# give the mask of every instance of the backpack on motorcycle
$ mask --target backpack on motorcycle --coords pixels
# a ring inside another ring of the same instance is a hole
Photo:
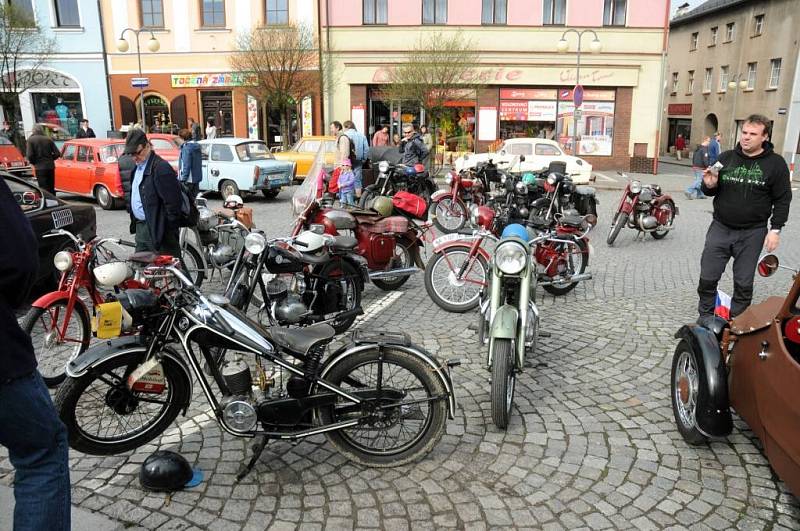
[[[417,219],[425,220],[427,216],[427,205],[424,199],[421,197],[406,191],[400,190],[392,198],[393,207]]]
[[[195,227],[199,221],[199,211],[195,203],[194,198],[191,198],[184,182],[180,182],[181,204],[181,215],[178,224],[181,227]]]
[[[253,212],[252,208],[248,207],[241,207],[235,211],[235,218],[249,229],[254,229],[255,225],[253,221]]]

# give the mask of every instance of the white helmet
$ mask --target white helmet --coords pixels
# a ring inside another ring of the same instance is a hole
[[[239,195],[233,194],[227,197],[223,203],[223,207],[227,209],[241,209],[244,205],[244,201]]]
[[[317,251],[323,247],[327,240],[325,235],[316,233],[309,230],[307,230],[298,235],[295,240],[295,243],[298,250],[305,253],[309,253]]]
[[[98,284],[103,287],[110,288],[120,284],[130,276],[130,270],[126,262],[116,261],[118,262],[110,262],[94,268],[93,273]]]

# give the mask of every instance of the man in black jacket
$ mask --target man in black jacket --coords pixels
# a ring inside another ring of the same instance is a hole
[[[38,184],[42,189],[46,190],[55,195],[54,178],[55,160],[60,157],[60,153],[54,142],[49,137],[44,134],[44,130],[42,126],[37,124],[33,127],[31,136],[28,139],[26,156],[28,160],[34,167]]]
[[[176,173],[170,164],[155,154],[143,130],[134,128],[128,135],[123,155],[130,155],[135,165],[133,169],[125,167],[122,160],[120,164],[121,174],[124,170],[130,177],[125,176],[130,182],[130,194],[126,194],[126,201],[131,219],[131,233],[135,233],[136,251],[150,251],[181,258],[179,239],[179,225],[182,199],[180,187]],[[128,185],[123,181],[124,188]]]
[[[89,120],[84,118],[79,121],[80,127],[76,135],[76,138],[96,138],[95,132],[89,126]]]
[[[36,368],[36,361],[30,338],[18,325],[14,309],[24,303],[38,267],[38,244],[29,223],[16,202],[5,180],[0,177],[0,290],[0,400],[0,444],[8,449],[10,460],[15,469],[14,491],[15,497],[14,530],[70,530],[70,490],[67,433],[54,408],[47,389]]]
[[[724,166],[717,173],[707,168],[703,176],[702,193],[713,197],[713,220],[708,230],[701,260],[701,270],[698,288],[700,324],[714,314],[718,283],[730,258],[734,258],[733,267],[734,287],[731,309],[731,317],[741,314],[751,304],[755,270],[762,247],[772,253],[780,244],[780,232],[787,220],[792,196],[788,168],[783,158],[774,152],[772,144],[768,142],[769,119],[760,115],[751,115],[744,121],[739,143],[735,149],[720,154],[718,161]]]
[[[412,166],[418,163],[423,163],[428,156],[429,152],[423,141],[422,137],[416,132],[415,127],[411,124],[406,124],[403,127],[404,138],[400,141],[399,150],[403,155],[402,163],[406,165]]]

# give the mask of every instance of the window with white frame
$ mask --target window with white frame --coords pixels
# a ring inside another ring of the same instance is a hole
[[[447,0],[423,0],[423,7],[422,24],[446,24],[447,20]]]
[[[718,31],[718,27],[712,27],[710,31],[710,40],[709,47],[714,46],[717,44]]]
[[[693,90],[694,78],[695,71],[694,70],[690,70],[689,72],[688,70],[687,87],[687,94],[692,94]]]
[[[726,24],[726,33],[725,42],[732,42],[735,38],[735,24],[736,23],[733,22]]]
[[[703,92],[706,93],[711,91],[713,80],[713,68],[706,68],[705,73],[703,87]]]
[[[267,0],[266,5],[266,25],[285,25],[289,23],[288,0]]]
[[[672,84],[671,93],[673,94],[677,93],[679,85],[679,73],[677,72],[673,72],[672,75]]]
[[[561,25],[565,24],[566,0],[544,0],[543,22],[544,25]]]
[[[58,27],[80,27],[80,21],[77,0],[54,0],[55,24]]]
[[[690,43],[690,51],[693,51],[697,49],[699,37],[699,34],[700,33],[696,32],[691,34]]]
[[[625,26],[626,20],[627,0],[604,0],[604,13],[603,26]]]
[[[755,87],[756,82],[757,66],[757,62],[752,62],[747,64],[747,89],[752,91]]]
[[[764,18],[765,18],[764,14],[759,14],[754,17],[753,26],[753,36],[757,36],[763,34],[764,22]]]
[[[727,87],[729,80],[729,66],[725,65],[720,67],[719,82],[719,92],[727,92]]]
[[[769,82],[768,88],[777,88],[780,82],[781,68],[781,57],[776,59],[772,59],[770,64],[771,66]]]
[[[376,24],[388,24],[388,0],[363,0],[363,24],[367,25]]]

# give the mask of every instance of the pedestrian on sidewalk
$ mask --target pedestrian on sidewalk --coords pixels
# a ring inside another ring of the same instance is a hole
[[[348,120],[343,123],[344,129],[344,134],[347,135],[353,145],[354,157],[351,157],[352,169],[355,176],[355,197],[360,198],[362,192],[363,182],[363,168],[368,159],[369,151],[369,145],[366,136],[355,128],[355,124],[352,121]]]
[[[191,132],[193,141],[198,141],[202,140],[202,130],[201,125],[192,117],[188,117],[188,123],[189,129]]]
[[[684,193],[688,199],[704,199],[706,198],[701,189],[703,178],[703,172],[709,165],[708,146],[710,142],[710,137],[706,136],[701,144],[697,148],[694,153],[692,161],[692,168],[695,178],[694,182],[686,189]]]
[[[390,141],[389,131],[389,127],[387,124],[383,124],[379,130],[375,132],[372,139],[372,143],[373,147],[388,146]]]
[[[676,150],[676,156],[678,161],[682,160],[682,153],[686,146],[686,142],[682,134],[678,134],[676,140],[675,144]]]
[[[193,134],[191,130],[187,129],[181,129],[178,134],[180,145],[179,170],[178,175],[179,179],[183,184],[191,200],[194,201],[199,192],[199,184],[202,179],[202,157],[200,144],[192,140]]]
[[[30,337],[20,328],[14,312],[26,299],[38,268],[38,245],[30,224],[18,205],[5,181],[0,178],[0,259],[0,343],[3,347],[0,351],[0,444],[8,449],[10,461],[15,470],[14,485],[15,504],[13,521],[14,531],[68,531],[71,527],[70,479],[69,475],[67,430],[59,418],[46,387],[36,368],[37,364]]]
[[[721,133],[717,132],[712,135],[709,145],[708,150],[709,160],[708,162],[709,166],[713,166],[717,161],[720,154],[721,148],[721,142],[722,138]]]
[[[355,194],[357,183],[357,179],[353,170],[351,161],[349,159],[345,159],[341,164],[337,182],[338,186],[339,200],[342,206],[350,206],[355,205]]]
[[[776,250],[780,242],[780,232],[787,220],[792,195],[788,168],[784,159],[773,151],[773,146],[769,141],[769,121],[765,116],[753,114],[746,119],[741,130],[740,141],[734,149],[720,154],[719,161],[725,166],[716,174],[708,167],[703,174],[702,192],[713,197],[713,220],[707,232],[701,260],[701,271],[697,290],[699,297],[699,324],[704,325],[714,314],[718,282],[732,257],[734,286],[731,308],[731,318],[740,314],[751,304],[754,276],[759,256],[763,248],[770,253]]]
[[[28,139],[26,156],[29,162],[34,166],[36,177],[39,187],[55,195],[54,178],[54,172],[55,166],[54,161],[60,157],[60,152],[51,138],[45,135],[43,125],[37,124],[33,126],[31,135]]]

